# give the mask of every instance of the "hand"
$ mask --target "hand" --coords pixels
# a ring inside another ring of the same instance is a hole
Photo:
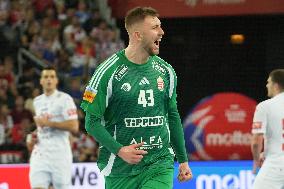
[[[264,162],[265,159],[264,152],[261,152],[260,155],[260,168]]]
[[[37,126],[40,127],[48,126],[48,121],[49,123],[48,118],[47,116],[34,116],[34,120]]]
[[[261,165],[260,163],[260,159],[258,160],[253,160],[253,164],[252,173],[255,174],[256,174],[257,170]]]
[[[183,162],[185,163],[180,163],[179,166],[179,170],[178,179],[180,182],[184,182],[189,180],[192,179],[193,176],[192,173],[191,169],[189,167],[188,162]]]
[[[134,144],[127,146],[122,147],[119,151],[118,154],[118,156],[128,163],[131,164],[137,164],[142,160],[143,156],[144,155],[148,153],[147,151],[141,150],[136,149],[144,145],[143,141],[142,143]]]
[[[259,159],[255,160],[253,160],[253,164],[252,173],[255,174],[257,173],[257,169],[261,167],[264,162],[265,159],[264,152],[261,152],[259,155]]]
[[[34,145],[38,142],[37,133],[36,131],[33,132],[27,135],[26,140],[26,144],[29,151],[30,153],[33,149]]]

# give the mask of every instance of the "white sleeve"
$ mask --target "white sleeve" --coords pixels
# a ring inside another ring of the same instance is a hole
[[[252,132],[253,134],[262,133],[266,133],[267,121],[267,107],[266,109],[263,103],[259,103],[261,104],[257,105],[254,115],[252,127]]]
[[[71,120],[76,119],[78,118],[76,105],[75,104],[71,96],[67,96],[64,100],[64,102],[63,113],[62,113],[65,120]]]

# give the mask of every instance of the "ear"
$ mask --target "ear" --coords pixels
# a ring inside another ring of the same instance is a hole
[[[279,84],[278,83],[274,83],[274,85],[273,86],[275,91],[280,92],[281,90],[281,88]]]
[[[140,31],[134,31],[134,33],[133,34],[136,40],[141,41],[143,36]]]
[[[40,84],[43,85],[43,81],[41,77],[40,80]]]

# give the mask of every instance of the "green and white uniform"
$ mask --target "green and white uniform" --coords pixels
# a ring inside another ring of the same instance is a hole
[[[136,175],[149,168],[149,166],[160,166],[166,168],[173,168],[174,153],[171,146],[173,146],[179,162],[186,162],[188,159],[185,151],[183,133],[180,119],[176,105],[176,75],[172,67],[158,56],[151,56],[146,63],[141,65],[132,63],[126,58],[124,49],[110,57],[99,66],[93,75],[86,88],[81,106],[88,116],[86,116],[86,128],[89,134],[95,137],[101,145],[98,162],[98,165],[104,175],[112,177],[122,177]],[[148,151],[148,154],[144,156],[141,162],[135,165],[129,164],[116,155],[122,146],[126,146],[141,142],[146,142],[140,149]],[[98,130],[96,125],[88,121],[90,115],[100,118],[100,123],[113,138]]]

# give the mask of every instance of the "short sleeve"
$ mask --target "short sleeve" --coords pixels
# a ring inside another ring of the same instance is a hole
[[[267,112],[266,114],[267,109],[266,109],[264,104],[263,103],[259,103],[261,104],[257,105],[254,115],[252,127],[252,132],[253,134],[262,133],[266,133],[267,121]]]
[[[71,96],[66,96],[65,101],[64,99],[63,116],[65,120],[71,120],[76,119],[78,118],[76,105],[75,104]]]

